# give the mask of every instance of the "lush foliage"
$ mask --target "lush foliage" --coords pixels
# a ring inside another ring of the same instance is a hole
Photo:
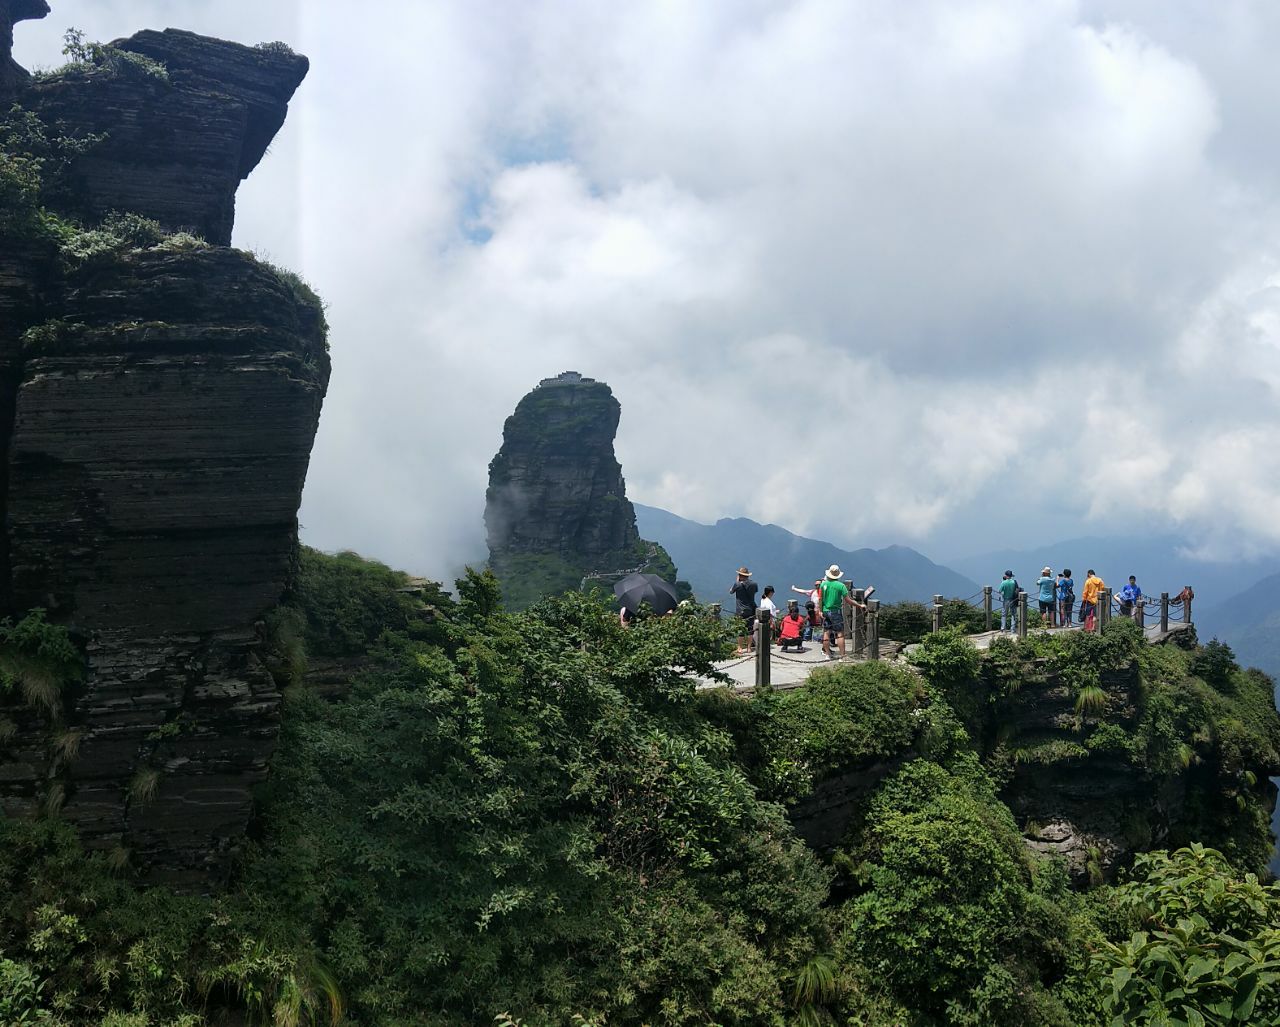
[[[816,670],[804,689],[775,694],[770,701],[752,704],[759,712],[752,752],[761,784],[772,798],[793,799],[810,792],[816,782],[840,769],[899,754],[909,747],[921,722],[915,715],[925,704],[924,686],[917,676],[882,663],[865,663]]]
[[[1176,852],[1140,855],[1135,862],[1131,882],[1117,889],[1115,902],[1133,913],[1142,927],[1125,940],[1102,945],[1095,950],[1092,974],[1101,990],[1106,1011],[1117,1022],[1138,1025],[1280,1024],[1280,884],[1262,885],[1253,874],[1236,877],[1220,852],[1196,844]]]
[[[58,129],[51,129],[35,114],[14,104],[0,119],[0,233],[22,239],[56,245],[64,239],[69,229],[62,221],[44,209],[44,205],[58,196],[63,187],[65,174],[75,159],[87,152],[104,139],[102,135],[70,136]]]
[[[81,29],[71,28],[66,31],[62,51],[69,61],[55,71],[40,73],[41,78],[70,75],[95,75],[125,78],[169,84],[169,73],[164,63],[140,54],[90,40]]]
[[[1046,677],[1082,690],[1131,674],[1142,710],[1123,720],[1085,711],[1054,745],[1071,746],[1070,760],[1121,759],[1141,774],[1191,773],[1216,799],[1190,818],[1245,856],[1255,789],[1245,775],[1277,740],[1265,679],[1227,665],[1211,685],[1193,672],[1196,654],[1138,645],[1125,629],[1085,642],[1034,640],[981,660],[957,631],[929,637],[919,651],[920,674],[884,665],[852,665],[816,672],[807,688],[753,698],[694,687],[732,647],[719,620],[691,607],[623,629],[602,598],[573,593],[507,614],[494,576],[468,572],[455,597],[369,560],[302,549],[287,603],[271,617],[269,665],[288,689],[283,733],[254,841],[229,892],[212,899],[135,887],[122,860],[83,853],[58,821],[0,822],[0,1023],[197,1027],[229,1012],[276,1024],[429,1025],[658,1024],[1069,1025],[1276,1021],[1277,890],[1232,869],[1243,859],[1202,849],[1138,858],[1130,884],[1073,892],[1064,865],[1030,855],[988,769],[1013,742],[972,743],[965,722],[985,730]],[[20,674],[43,664],[60,681],[74,681],[75,646],[38,614],[2,629],[6,692],[21,696]],[[800,843],[779,803],[801,803],[818,784],[855,781],[865,775],[837,850],[820,857]],[[337,662],[353,676],[338,694],[312,692],[307,671]],[[1161,762],[1157,749],[1204,719],[1191,761]],[[1210,816],[1227,781],[1246,799]]]

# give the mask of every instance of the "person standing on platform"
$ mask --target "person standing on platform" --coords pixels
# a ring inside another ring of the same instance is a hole
[[[1006,571],[998,588],[1001,598],[1001,631],[1013,633],[1017,632],[1017,602],[1018,584],[1011,569]]]
[[[1042,627],[1053,627],[1055,623],[1056,594],[1057,584],[1050,567],[1045,566],[1037,583],[1039,594],[1039,605]]]
[[[1089,568],[1083,590],[1080,616],[1086,631],[1094,631],[1096,627],[1096,621],[1097,605],[1101,591],[1105,588],[1105,584],[1101,578],[1097,576],[1093,569]]]
[[[1070,568],[1063,570],[1058,580],[1057,591],[1059,614],[1059,626],[1068,628],[1072,623],[1073,608],[1075,599],[1074,584]]]
[[[1136,576],[1130,575],[1127,583],[1122,587],[1119,598],[1121,615],[1131,617],[1136,620],[1138,613],[1138,606],[1144,597],[1141,589],[1136,582]]]
[[[759,586],[751,579],[749,569],[744,565],[738,569],[736,581],[729,590],[736,600],[736,608],[735,615],[742,625],[738,639],[738,655],[743,655],[752,651],[754,647],[752,628],[756,613],[756,597]]]
[[[836,658],[831,646],[837,645],[841,658],[845,655],[843,604],[848,595],[848,587],[840,580],[844,575],[838,566],[833,564],[826,572],[820,588],[823,623],[823,650],[828,659]]]

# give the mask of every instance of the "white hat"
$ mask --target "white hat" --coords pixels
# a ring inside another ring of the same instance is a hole
[[[839,580],[843,575],[838,565],[833,564],[826,571],[825,576],[827,580]]]

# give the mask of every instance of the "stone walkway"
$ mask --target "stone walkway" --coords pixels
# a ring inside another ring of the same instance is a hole
[[[823,654],[820,641],[805,642],[799,652],[791,650],[784,654],[775,645],[771,650],[770,666],[772,687],[785,690],[802,686],[815,668],[839,666],[841,662],[856,662],[854,657],[846,657],[844,661],[830,660]],[[717,669],[727,674],[735,691],[754,691],[756,660],[753,654],[716,663]],[[1149,644],[1158,644],[1170,637],[1194,626],[1182,622],[1170,623],[1168,632],[1161,633],[1158,621],[1143,628]],[[916,646],[905,646],[897,641],[881,640],[881,660],[893,662],[904,656],[909,657]],[[969,641],[979,650],[987,650],[997,637],[1015,637],[1007,633],[993,631],[968,636]],[[1083,625],[1074,624],[1067,628],[1032,629],[1031,633],[1055,634],[1064,631],[1079,631]],[[698,687],[704,689],[724,687],[723,683],[699,678]]]

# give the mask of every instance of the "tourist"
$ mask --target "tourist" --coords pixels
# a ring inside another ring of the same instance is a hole
[[[756,598],[758,586],[750,577],[750,572],[746,566],[742,566],[738,569],[736,581],[729,590],[730,594],[734,595],[736,602],[735,616],[742,624],[741,632],[738,637],[738,656],[752,651],[754,645],[752,631],[756,613]]]
[[[1057,593],[1059,613],[1059,626],[1068,628],[1072,623],[1072,617],[1075,598],[1074,583],[1071,570],[1067,568],[1060,573],[1057,585]]]
[[[1038,599],[1042,627],[1053,627],[1055,622],[1054,615],[1056,604],[1056,592],[1057,584],[1050,566],[1042,569],[1041,577],[1036,581],[1039,590]]]
[[[1123,586],[1119,595],[1121,615],[1138,619],[1138,612],[1137,608],[1143,597],[1142,591],[1136,582],[1136,576],[1130,575],[1128,579],[1128,583]]]
[[[626,606],[622,606],[620,610],[619,618],[621,626],[625,628],[631,627],[635,619],[635,613],[627,608]]]
[[[1095,630],[1097,605],[1101,591],[1105,588],[1105,584],[1101,578],[1097,576],[1093,569],[1088,569],[1081,600],[1080,618],[1086,630],[1091,632]]]
[[[788,608],[787,615],[780,621],[779,646],[784,651],[794,646],[797,651],[802,651],[803,637],[806,625],[804,620],[799,613],[797,600],[788,600]]]
[[[805,605],[806,609],[806,618],[807,622],[804,637],[806,641],[811,641],[815,630],[820,631],[822,625],[818,607],[813,601],[807,601]]]
[[[1172,601],[1172,605],[1180,605],[1186,608],[1194,598],[1194,592],[1191,585],[1185,585],[1181,591]]]
[[[776,624],[778,617],[779,610],[772,597],[776,591],[773,585],[766,585],[763,591],[762,598],[759,605],[759,611],[767,611],[771,624]]]
[[[1016,632],[1017,628],[1017,596],[1019,588],[1012,570],[1005,570],[1003,579],[998,587],[1001,597],[1001,631]]]
[[[837,645],[841,657],[845,656],[845,649],[843,605],[849,594],[847,586],[840,580],[844,575],[838,566],[833,564],[826,572],[820,586],[823,623],[823,651],[828,659],[833,659],[832,645]]]
[[[793,585],[789,587],[791,591],[806,597],[808,601],[814,603],[815,607],[820,606],[820,591],[822,580],[818,579],[813,582],[812,587],[808,589]]]

